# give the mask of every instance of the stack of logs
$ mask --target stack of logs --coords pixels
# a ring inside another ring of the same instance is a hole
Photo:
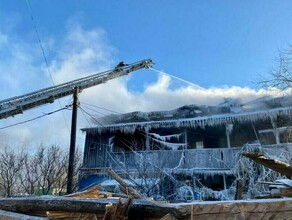
[[[99,185],[91,188],[85,191],[63,196],[37,196],[10,198],[4,198],[0,199],[0,219],[89,219],[119,220],[134,219],[161,219],[165,220],[184,219],[190,214],[186,208],[181,207],[171,206],[166,203],[158,203],[142,196],[141,194],[131,187],[113,171],[109,170],[109,174],[120,184],[121,188],[125,195],[107,193],[103,193],[98,190],[102,187]]]

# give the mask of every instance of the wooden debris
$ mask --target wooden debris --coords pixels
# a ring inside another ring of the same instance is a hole
[[[82,198],[105,198],[112,197],[112,194],[110,193],[104,193],[99,191],[99,189],[103,186],[99,185],[96,185],[98,186],[94,186],[84,191],[78,192],[71,194],[65,195],[65,197]]]
[[[161,218],[160,220],[177,220],[177,218],[173,215],[170,213],[168,213],[168,214]]]
[[[103,219],[106,220],[126,220],[128,219],[128,215],[130,208],[131,204],[132,206],[133,198],[131,197],[129,197],[125,203],[124,205],[121,200],[120,198],[116,205],[110,204],[106,205],[106,212]]]
[[[109,169],[108,172],[121,186],[120,189],[126,194],[134,197],[135,198],[140,199],[145,198],[142,195],[133,188],[126,183],[121,177],[116,174],[113,170]]]
[[[236,182],[236,187],[235,200],[239,200],[243,199],[243,195],[244,183],[242,179],[238,180]]]
[[[98,217],[98,215],[94,213],[71,212],[65,211],[47,211],[46,214],[50,219],[71,219],[73,218],[85,220],[96,219],[101,218],[101,213]],[[95,199],[102,198],[107,198],[112,196],[112,194],[110,193],[103,193],[98,190],[103,186],[99,185],[96,185],[98,186],[94,186],[84,191],[78,192],[71,194],[65,195],[65,197],[76,198],[97,198]]]
[[[260,164],[265,166],[269,168],[286,176],[288,177],[286,178],[292,179],[292,168],[290,165],[290,164],[277,160],[267,158],[265,155],[257,153],[243,153],[242,155],[251,159]]]
[[[292,188],[291,187],[289,188],[281,188],[279,189],[280,193],[281,196],[288,197],[292,197]]]

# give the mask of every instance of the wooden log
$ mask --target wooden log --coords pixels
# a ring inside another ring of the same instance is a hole
[[[135,198],[142,199],[144,198],[141,194],[125,182],[121,177],[116,174],[113,170],[109,169],[108,172],[122,187],[121,188],[123,192],[127,192],[127,196],[129,194]]]
[[[48,218],[35,216],[29,215],[28,215],[12,212],[1,210],[0,211],[0,219],[3,220],[20,220],[18,219],[27,220],[44,220]]]
[[[58,211],[54,211],[52,212],[47,212],[47,215],[48,219],[64,219],[68,220],[70,219],[83,220],[102,219],[104,218],[104,214],[89,213],[81,212],[70,212]]]
[[[8,211],[24,213],[29,213],[37,211],[60,211],[88,213],[104,214],[106,205],[110,203],[115,204],[118,202],[118,199],[106,199],[102,198],[98,199],[71,198],[54,196],[42,196],[36,197],[30,197],[4,198],[0,198],[0,209]],[[152,202],[147,200],[135,199],[132,204],[129,211],[129,217],[134,219],[140,216],[160,218],[169,213],[173,214],[175,217],[180,218],[187,216],[189,214],[188,210],[182,207],[176,207],[165,204],[161,205]],[[126,199],[120,200],[125,204]]]

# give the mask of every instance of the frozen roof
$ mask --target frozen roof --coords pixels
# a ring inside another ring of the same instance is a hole
[[[94,128],[88,128],[82,129],[83,131],[93,133],[97,132],[100,133],[110,130],[111,131],[119,131],[126,133],[133,133],[138,128],[143,129],[147,131],[153,128],[166,127],[164,128],[177,127],[197,127],[214,126],[223,124],[227,124],[237,122],[253,121],[262,120],[274,119],[281,115],[291,115],[292,111],[292,106],[288,107],[284,107],[265,110],[246,112],[236,113],[220,114],[208,116],[201,116],[190,118],[184,118],[164,120],[152,121],[148,121],[134,122],[124,123],[110,124],[101,126],[101,125]]]

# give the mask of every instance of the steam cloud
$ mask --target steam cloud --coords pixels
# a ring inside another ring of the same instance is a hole
[[[228,87],[201,89],[187,84],[176,88],[170,87],[174,79],[167,75],[157,74],[157,81],[145,86],[142,91],[134,92],[128,89],[129,76],[112,80],[104,84],[85,90],[80,94],[81,106],[86,112],[79,111],[78,124],[80,128],[94,126],[90,123],[91,119],[87,112],[96,118],[111,112],[100,109],[94,113],[83,107],[83,103],[87,103],[105,108],[116,112],[147,111],[170,110],[187,104],[208,105],[217,105],[223,102],[225,98],[240,98],[243,103],[270,94],[270,91],[262,89],[258,91],[249,88],[233,87]],[[50,71],[55,84],[57,84],[113,68],[117,50],[108,42],[106,32],[102,29],[85,30],[79,25],[68,24],[64,38],[56,40],[52,37],[43,39],[43,45],[48,56]],[[0,77],[1,91],[0,98],[4,99],[10,97],[20,95],[52,85],[48,69],[44,63],[41,51],[37,42],[32,43],[17,38],[12,29],[6,32],[0,31]],[[6,129],[0,131],[1,144],[33,146],[41,143],[46,145],[55,144],[68,148],[69,142],[71,111],[64,111],[64,114],[58,113],[27,123]],[[60,108],[71,102],[72,98],[68,97],[52,104],[28,111],[20,115],[0,121],[1,127],[29,119]],[[79,131],[77,139],[79,145],[84,146],[84,135]]]

